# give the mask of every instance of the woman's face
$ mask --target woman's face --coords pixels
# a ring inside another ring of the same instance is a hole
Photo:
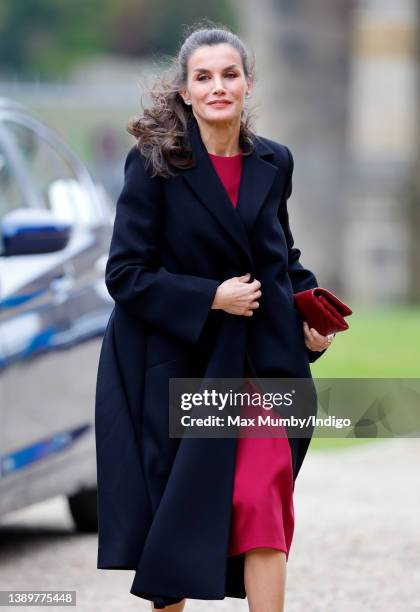
[[[224,123],[236,122],[240,117],[244,104],[245,94],[250,91],[251,84],[245,77],[239,52],[226,42],[212,46],[204,45],[196,50],[189,58],[188,67],[188,77],[186,89],[180,92],[184,100],[192,101],[192,109],[196,117],[211,123],[217,122]],[[224,103],[213,103],[223,99]]]

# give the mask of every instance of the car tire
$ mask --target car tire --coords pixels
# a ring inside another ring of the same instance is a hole
[[[95,488],[82,490],[75,494],[68,497],[68,501],[71,513],[77,529],[77,531],[84,533],[92,533],[97,532],[98,528],[97,513],[97,489]]]

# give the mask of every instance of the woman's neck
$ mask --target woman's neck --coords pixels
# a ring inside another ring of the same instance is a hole
[[[215,155],[230,157],[242,153],[239,146],[240,120],[234,123],[210,123],[205,121],[200,118],[196,119],[199,127],[201,138],[208,152]]]

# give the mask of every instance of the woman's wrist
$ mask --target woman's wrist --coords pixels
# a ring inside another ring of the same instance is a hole
[[[216,292],[212,305],[211,304],[211,309],[221,309],[220,300],[220,296],[219,287],[216,291]]]

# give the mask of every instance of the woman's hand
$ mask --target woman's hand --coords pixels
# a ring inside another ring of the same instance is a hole
[[[322,351],[328,347],[329,347],[336,333],[324,336],[320,334],[317,330],[313,328],[309,328],[308,324],[305,320],[303,323],[305,340],[305,344],[308,349],[315,351]]]
[[[255,279],[252,283],[247,282],[250,277],[250,273],[246,273],[245,275],[228,279],[219,285],[216,292],[214,300],[212,305],[212,309],[221,309],[231,314],[249,316],[253,316],[253,310],[259,307],[258,299],[261,295],[260,287],[261,283]]]

